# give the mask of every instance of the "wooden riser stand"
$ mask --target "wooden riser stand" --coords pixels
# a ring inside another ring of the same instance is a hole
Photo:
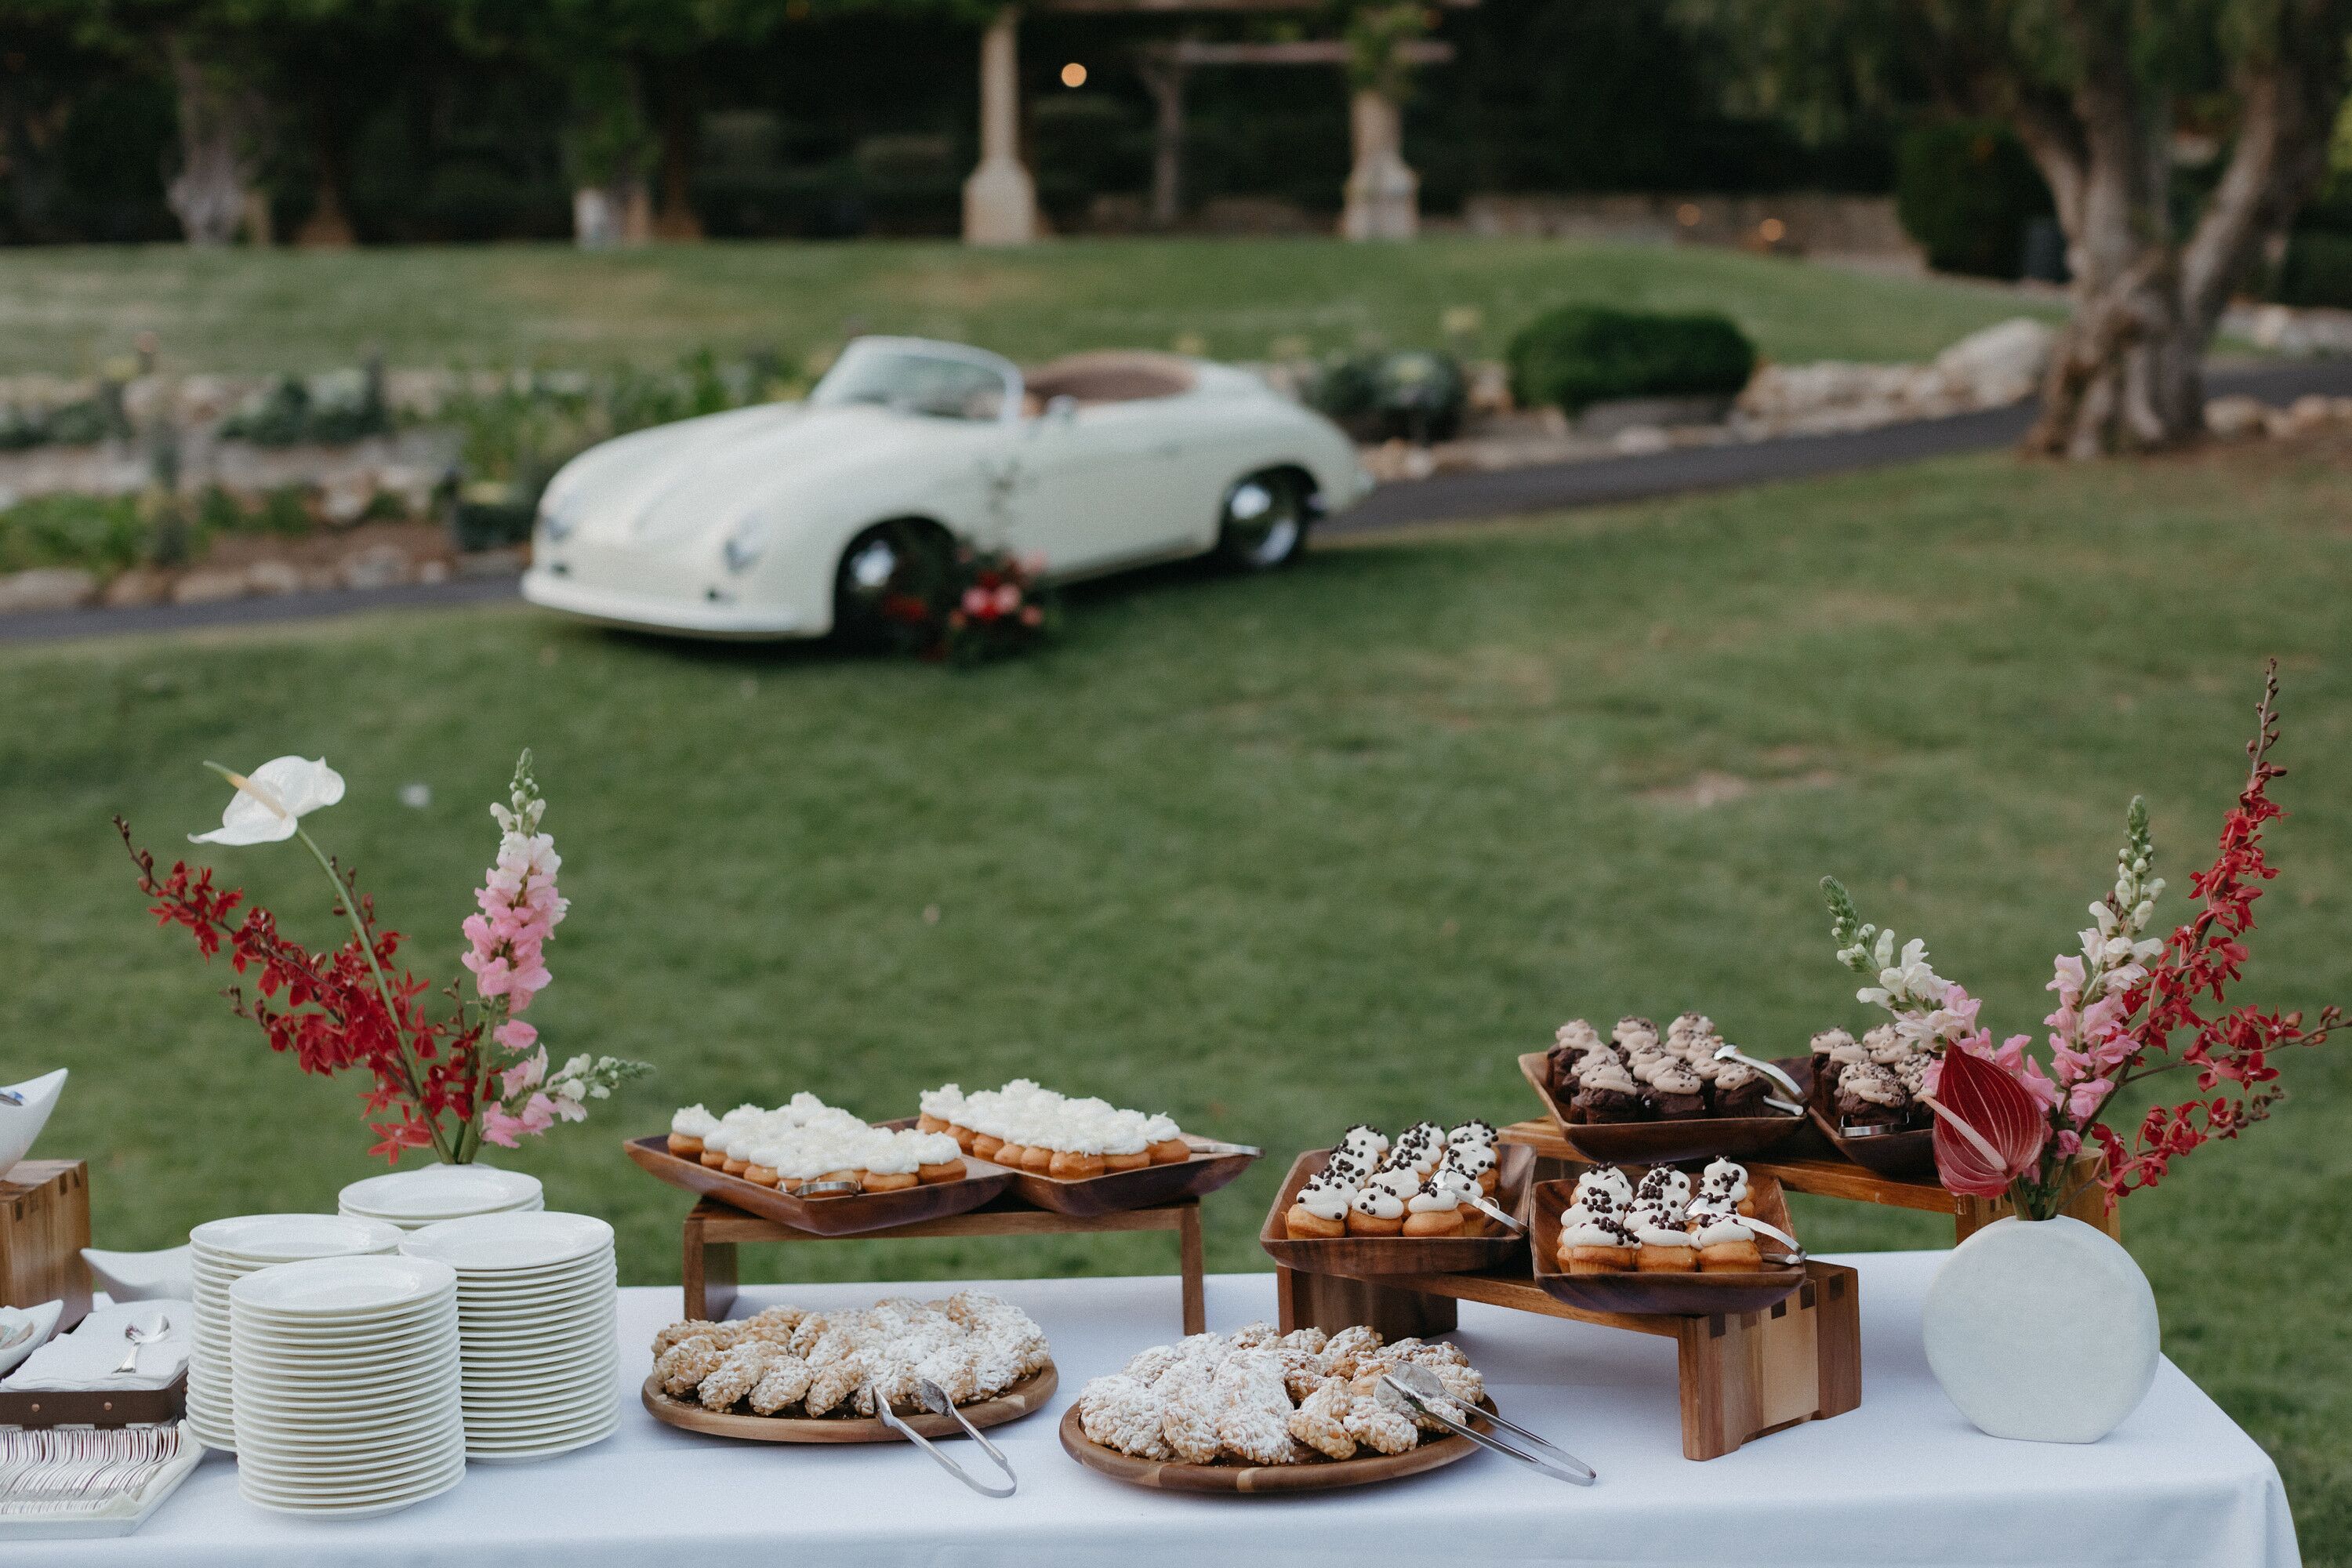
[[[89,1174],[83,1161],[23,1160],[0,1175],[0,1305],[28,1309],[57,1299],[64,1303],[58,1331],[70,1330],[87,1315],[91,1306],[91,1281],[80,1250],[91,1244]]]
[[[1281,1329],[1314,1326],[1331,1331],[1358,1322],[1374,1327],[1386,1338],[1440,1334],[1457,1327],[1457,1300],[1465,1300],[1675,1340],[1685,1458],[1703,1461],[1733,1452],[1748,1440],[1801,1422],[1834,1416],[1857,1407],[1861,1398],[1858,1278],[1851,1268],[1809,1261],[1806,1282],[1773,1308],[1752,1313],[1676,1316],[1595,1312],[1557,1301],[1525,1274],[1515,1273],[1398,1275],[1370,1280],[1276,1268]]]
[[[702,1320],[723,1318],[733,1307],[739,1286],[738,1246],[746,1243],[818,1243],[833,1241],[1019,1235],[1173,1231],[1179,1238],[1182,1330],[1187,1335],[1205,1331],[1204,1255],[1198,1199],[1189,1198],[1171,1204],[1083,1218],[1065,1215],[1002,1198],[971,1212],[851,1237],[831,1237],[815,1235],[704,1198],[685,1218],[683,1237],[684,1316]]]

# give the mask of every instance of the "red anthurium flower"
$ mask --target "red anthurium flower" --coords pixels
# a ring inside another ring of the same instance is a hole
[[[1996,1064],[1963,1049],[1952,1049],[1943,1058],[1936,1096],[1929,1102],[1937,1115],[1933,1145],[1941,1184],[1952,1193],[1986,1198],[2001,1198],[2018,1177],[2034,1172],[2051,1129],[2042,1108],[2026,1089]]]

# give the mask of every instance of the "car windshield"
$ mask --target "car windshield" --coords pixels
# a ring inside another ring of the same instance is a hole
[[[986,364],[914,350],[890,348],[849,352],[824,378],[811,397],[818,405],[871,404],[929,416],[982,421],[996,420],[1003,416],[1007,388],[1003,374]]]

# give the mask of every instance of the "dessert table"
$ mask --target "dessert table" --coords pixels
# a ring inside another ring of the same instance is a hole
[[[1087,1379],[1181,1331],[1165,1279],[1030,1280],[983,1284],[1028,1310],[1049,1334],[1063,1380],[1051,1409],[991,1433],[1018,1469],[1020,1493],[1001,1502],[971,1495],[908,1447],[743,1445],[662,1426],[636,1404],[653,1331],[677,1316],[675,1288],[623,1291],[625,1421],[612,1439],[551,1462],[473,1468],[456,1491],[386,1518],[337,1523],[283,1518],[244,1504],[230,1459],[210,1456],[139,1534],[117,1540],[12,1547],[11,1563],[257,1568],[314,1563],[593,1568],[743,1561],[1097,1568],[1146,1550],[1154,1562],[1361,1565],[1412,1559],[1470,1563],[1765,1564],[2295,1564],[2298,1550],[2279,1474],[2266,1454],[2169,1362],[2143,1406],[2105,1442],[2082,1447],[1996,1441],[1970,1428],[1934,1384],[1918,1343],[1919,1302],[1941,1252],[1844,1256],[1861,1272],[1864,1402],[1855,1412],[1773,1434],[1706,1464],[1681,1458],[1673,1342],[1465,1303],[1457,1334],[1505,1414],[1544,1432],[1598,1468],[1598,1486],[1572,1489],[1491,1455],[1380,1489],[1280,1498],[1210,1498],[1136,1489],[1078,1466],[1059,1450],[1055,1422]],[[1276,1315],[1272,1274],[1210,1277],[1206,1310],[1215,1330]],[[739,1313],[775,1300],[851,1307],[891,1292],[944,1293],[919,1284],[747,1287]]]

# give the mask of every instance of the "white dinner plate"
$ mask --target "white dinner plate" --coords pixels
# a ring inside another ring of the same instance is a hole
[[[197,1226],[189,1235],[198,1269],[208,1264],[254,1268],[320,1257],[390,1253],[397,1248],[403,1233],[384,1223],[334,1215],[289,1213],[247,1215],[216,1220]]]
[[[339,1456],[364,1456],[382,1445],[404,1445],[418,1439],[440,1440],[460,1423],[460,1414],[445,1405],[431,1411],[388,1415],[362,1421],[344,1417],[314,1426],[278,1414],[239,1409],[236,1422],[242,1444],[258,1452],[288,1460],[321,1461]]]
[[[467,1276],[543,1269],[610,1253],[615,1236],[610,1224],[593,1216],[551,1211],[523,1213],[499,1213],[447,1221],[410,1233],[399,1245],[404,1256],[438,1259]]]
[[[541,1196],[542,1185],[536,1177],[484,1165],[434,1165],[367,1178],[345,1186],[339,1195],[339,1208],[394,1221],[439,1220],[511,1208]]]
[[[248,1431],[244,1436],[245,1457],[266,1475],[289,1479],[298,1476],[340,1474],[360,1469],[388,1480],[442,1461],[453,1437],[445,1425],[352,1443],[289,1443],[281,1438],[273,1443],[269,1434]]]
[[[238,1489],[247,1501],[262,1508],[284,1513],[345,1518],[361,1518],[396,1511],[449,1490],[461,1482],[466,1475],[462,1451],[446,1474],[437,1474],[418,1484],[389,1489],[363,1490],[356,1488],[314,1491],[278,1489],[251,1484],[240,1474]]]
[[[458,1322],[453,1304],[446,1300],[427,1302],[415,1310],[379,1319],[341,1320],[316,1324],[274,1318],[257,1311],[243,1311],[231,1321],[232,1345],[247,1342],[278,1344],[308,1353],[332,1353],[405,1337],[414,1338],[426,1331]]]
[[[277,1265],[237,1279],[231,1291],[232,1305],[274,1318],[320,1321],[383,1317],[441,1297],[454,1297],[456,1275],[445,1263],[397,1256],[331,1257]]]

